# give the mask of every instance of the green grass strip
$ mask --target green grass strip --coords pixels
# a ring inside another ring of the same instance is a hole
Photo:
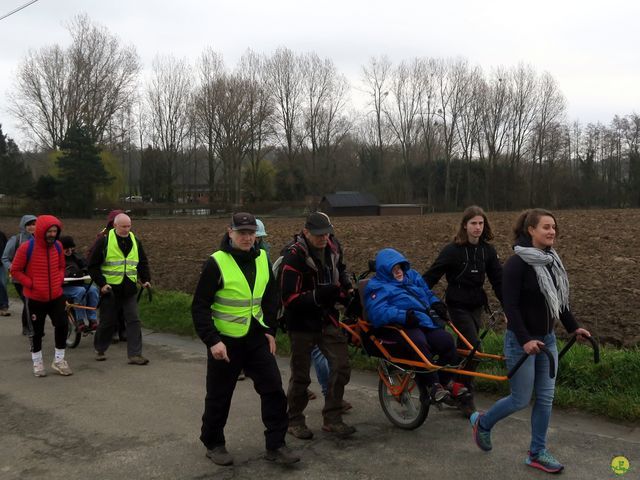
[[[617,420],[640,421],[640,348],[617,349],[612,347],[600,347],[600,364],[593,364],[593,351],[589,345],[576,343],[560,362],[554,404],[559,407],[572,408]],[[172,291],[156,291],[150,304],[144,296],[139,303],[140,315],[144,326],[153,330],[195,337],[190,311],[192,296],[185,293]],[[377,360],[369,357],[360,350],[350,347],[350,356],[353,369],[373,370],[377,369]],[[503,397],[509,393],[509,383],[478,379],[477,386],[479,390]],[[489,332],[483,343],[483,351],[491,353],[502,353],[503,334]],[[278,355],[286,356],[290,354],[289,336],[278,331],[277,340]],[[480,362],[479,371],[501,375],[505,374],[506,370],[494,362]],[[564,343],[559,342],[559,351]]]

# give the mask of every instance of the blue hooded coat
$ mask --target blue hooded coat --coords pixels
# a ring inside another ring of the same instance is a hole
[[[419,321],[420,326],[430,329],[442,328],[433,322],[427,313],[430,306],[440,300],[429,288],[419,273],[415,270],[410,268],[410,263],[401,253],[391,248],[380,250],[376,257],[376,274],[368,283],[365,290],[365,307],[369,320],[375,328],[391,324],[405,325],[407,311],[413,310]],[[396,264],[400,264],[404,272],[404,277],[402,283],[395,279],[392,273],[392,269]]]

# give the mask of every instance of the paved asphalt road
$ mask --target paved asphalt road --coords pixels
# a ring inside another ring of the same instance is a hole
[[[523,465],[529,437],[528,410],[504,421],[494,431],[494,450],[488,454],[479,450],[472,441],[469,424],[452,409],[432,410],[425,424],[415,431],[403,431],[389,424],[378,403],[375,376],[368,373],[354,373],[346,395],[355,407],[344,419],[359,429],[351,439],[339,440],[321,432],[321,400],[311,401],[308,410],[308,424],[316,435],[311,442],[288,437],[289,445],[300,452],[304,460],[290,469],[263,461],[263,437],[259,402],[250,380],[238,383],[226,432],[228,450],[237,457],[235,467],[218,467],[205,457],[205,450],[198,440],[204,395],[205,362],[204,347],[199,341],[145,331],[145,355],[151,359],[149,366],[127,366],[125,345],[113,345],[105,362],[95,362],[90,338],[83,338],[79,348],[68,350],[68,359],[75,375],[65,378],[50,372],[46,379],[32,376],[27,339],[19,334],[18,302],[13,301],[13,316],[0,318],[0,479],[229,479],[234,478],[323,479],[396,479],[417,478],[445,480],[545,478],[549,475]],[[640,478],[640,428],[555,409],[549,434],[550,449],[566,466],[563,478],[587,479]],[[626,455],[631,468],[627,475],[616,477],[610,467],[613,456]],[[48,323],[44,340],[45,361],[48,368],[53,356],[53,330]],[[284,379],[288,377],[287,359],[279,360]],[[477,400],[481,408],[489,406],[492,400],[482,397]]]

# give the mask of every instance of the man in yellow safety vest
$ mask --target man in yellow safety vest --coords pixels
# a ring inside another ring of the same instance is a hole
[[[147,257],[140,241],[131,231],[131,218],[123,212],[115,217],[113,229],[104,237],[97,240],[91,254],[89,261],[89,274],[100,290],[102,298],[100,305],[100,321],[94,340],[97,362],[106,360],[105,352],[111,343],[113,334],[117,327],[118,313],[121,310],[126,323],[128,364],[145,365],[150,361],[142,355],[142,336],[136,297],[138,282],[145,288],[150,287],[150,276]]]
[[[232,465],[233,458],[226,449],[224,431],[232,397],[240,371],[253,380],[255,389],[261,397],[262,420],[265,426],[266,459],[281,464],[297,463],[301,459],[287,448],[285,440],[288,423],[286,410],[287,406],[280,373],[274,356],[276,350],[275,337],[278,302],[276,285],[266,252],[255,247],[257,225],[255,217],[249,213],[235,213],[224,237],[219,250],[212,254],[204,264],[192,303],[192,316],[196,332],[207,347],[206,397],[200,439],[207,449],[206,455],[217,465]]]

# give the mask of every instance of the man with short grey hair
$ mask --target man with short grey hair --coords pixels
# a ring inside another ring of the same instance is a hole
[[[142,336],[136,298],[138,282],[145,288],[150,287],[150,275],[147,257],[140,241],[131,231],[131,218],[122,212],[114,218],[114,228],[104,237],[97,240],[89,260],[89,273],[100,290],[102,297],[100,308],[100,321],[94,340],[97,361],[107,360],[105,353],[111,343],[114,331],[117,327],[118,313],[122,309],[126,324],[128,364],[145,365],[149,362],[142,354]]]

